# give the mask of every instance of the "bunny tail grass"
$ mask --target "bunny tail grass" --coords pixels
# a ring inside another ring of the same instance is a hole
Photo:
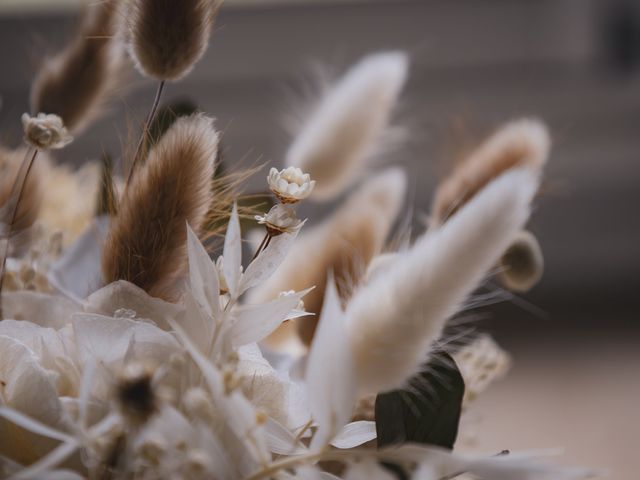
[[[31,94],[31,107],[33,113],[43,112],[60,116],[69,130],[78,132],[99,115],[109,96],[118,86],[124,69],[124,51],[122,43],[117,37],[119,14],[119,2],[115,0],[101,0],[88,10],[77,34],[62,52],[45,62],[40,69],[32,85]]]
[[[278,296],[279,292],[292,289],[298,291],[315,285],[314,289],[304,297],[306,311],[316,313],[315,317],[304,318],[298,324],[300,337],[307,344],[311,343],[324,300],[328,272],[333,271],[340,298],[346,302],[354,286],[364,274],[370,260],[381,251],[405,199],[407,184],[405,172],[397,168],[389,168],[370,178],[325,222],[310,230],[301,234],[281,266],[269,280],[255,291],[252,300],[261,301],[270,300]],[[269,340],[276,345],[281,341],[285,341],[289,333],[282,329]]]
[[[218,135],[214,129],[212,119],[200,114],[178,119],[156,145],[151,149],[147,160],[133,180],[120,202],[118,214],[113,220],[105,245],[102,260],[103,280],[108,283],[122,279],[134,283],[152,295],[167,300],[176,300],[176,283],[184,273],[187,265],[186,256],[186,222],[197,232],[202,228],[213,197],[211,185],[218,145]]]
[[[483,279],[487,272],[497,261],[527,220],[530,212],[530,204],[538,186],[538,175],[529,169],[515,169],[500,176],[481,191],[441,228],[427,231],[408,252],[398,254],[383,274],[377,275],[354,295],[346,310],[350,343],[354,354],[361,393],[377,393],[402,387],[423,365],[434,341],[438,339],[447,320]]]
[[[527,167],[540,171],[546,162],[550,147],[550,140],[548,131],[545,125],[537,120],[524,119],[506,124],[490,137],[482,144],[455,169],[453,173],[438,186],[434,199],[431,218],[431,224],[435,226],[442,224],[491,181],[509,169],[520,167]]]
[[[35,161],[38,154],[37,148],[12,152],[0,150],[0,170],[3,174],[0,186],[0,321],[3,317],[2,310],[2,291],[6,262],[12,236],[30,227],[35,221],[38,215],[42,199],[39,170]]]
[[[127,46],[130,54],[140,72],[145,75],[161,81],[176,81],[187,75],[206,50],[212,26],[222,1],[218,0],[129,0],[126,14],[127,30]]]
[[[365,159],[375,153],[380,144],[394,106],[406,79],[408,68],[408,58],[403,52],[385,52],[367,56],[354,66],[328,91],[289,148],[286,158],[286,165],[299,167],[317,181],[312,198],[327,200],[338,195],[356,179],[364,166]]]

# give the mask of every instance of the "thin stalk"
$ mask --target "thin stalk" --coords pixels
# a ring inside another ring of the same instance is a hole
[[[2,236],[3,243],[0,247],[2,250],[0,254],[0,319],[3,319],[2,304],[2,288],[6,265],[10,241],[12,234],[13,225],[15,221],[19,205],[24,192],[24,186],[34,163],[37,157],[39,150],[33,148],[33,155],[29,149],[24,159],[17,174],[9,199],[5,206],[9,214],[8,217],[7,231]],[[29,154],[32,157],[29,159]]]
[[[266,246],[268,243],[270,239],[270,234],[267,232],[256,251],[251,261],[255,260],[262,251]]]
[[[125,186],[125,193],[131,182],[135,170],[142,154],[143,146],[146,142],[149,128],[155,117],[165,85],[165,81],[161,80],[158,85],[153,103],[144,125],[143,130],[136,149]]]

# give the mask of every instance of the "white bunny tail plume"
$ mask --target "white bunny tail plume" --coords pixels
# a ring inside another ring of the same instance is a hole
[[[338,285],[338,291],[343,302],[349,295],[350,287],[359,281],[372,257],[379,253],[405,200],[407,180],[404,172],[398,168],[389,168],[380,172],[363,183],[331,217],[311,230],[301,233],[285,260],[269,279],[251,293],[251,302],[269,301],[276,298],[281,291],[293,290],[297,291],[316,286],[304,299],[306,310],[319,315],[322,307],[328,271],[332,271]],[[299,333],[307,345],[311,342],[317,321],[313,316],[299,321]],[[286,325],[270,339],[274,345],[289,339]]]
[[[434,226],[443,223],[491,181],[508,170],[521,167],[527,167],[534,170],[541,171],[547,160],[550,148],[550,137],[546,125],[538,120],[530,119],[523,119],[510,122],[500,128],[467,157],[438,187],[434,198],[431,222]]]
[[[409,251],[398,255],[384,275],[375,276],[370,282],[355,294],[347,309],[348,330],[356,366],[360,393],[364,394],[391,390],[403,386],[420,368],[425,361],[433,342],[438,339],[447,320],[483,279],[487,272],[497,261],[527,220],[530,212],[530,203],[538,187],[538,175],[528,169],[515,169],[500,176],[481,191],[444,225],[423,235]]]
[[[375,153],[389,120],[393,108],[405,82],[408,70],[408,58],[404,52],[383,52],[367,56],[354,66],[328,91],[289,148],[286,158],[286,165],[299,167],[317,181],[312,198],[327,200],[337,196],[357,178],[364,165],[366,158]]]

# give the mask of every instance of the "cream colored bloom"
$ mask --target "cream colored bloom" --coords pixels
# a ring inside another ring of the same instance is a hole
[[[73,138],[68,132],[61,118],[58,115],[39,113],[35,118],[26,113],[22,115],[22,120],[25,136],[25,141],[30,145],[41,150],[58,149],[62,148],[71,142]]]
[[[271,208],[269,212],[262,216],[257,215],[255,218],[258,222],[258,223],[266,225],[267,231],[271,236],[276,236],[282,233],[294,233],[300,229],[305,222],[298,219],[294,210],[291,206],[279,204]]]
[[[271,168],[267,180],[271,190],[282,203],[295,203],[308,197],[311,193],[315,185],[315,180],[311,180],[310,175],[303,173],[301,169],[296,167],[289,167],[280,171],[275,168]]]

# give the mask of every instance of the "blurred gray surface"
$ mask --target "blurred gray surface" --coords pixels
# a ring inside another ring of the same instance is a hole
[[[169,87],[165,100],[187,96],[216,117],[223,130],[227,159],[233,163],[267,160],[277,163],[286,150],[288,138],[278,122],[286,110],[290,87],[304,81],[310,59],[324,61],[339,71],[362,54],[381,49],[407,49],[412,55],[412,73],[397,119],[411,131],[410,142],[388,158],[405,165],[411,175],[416,211],[427,211],[435,183],[469,138],[478,139],[506,120],[533,115],[548,121],[555,141],[543,196],[530,226],[540,239],[548,265],[542,284],[525,298],[549,313],[549,318],[501,324],[505,331],[516,329],[533,335],[550,322],[557,326],[636,327],[640,291],[640,76],[634,68],[616,69],[607,60],[602,28],[615,2],[588,0],[431,0],[427,0],[232,9],[222,12],[207,56],[184,82]],[[42,55],[55,50],[72,30],[72,14],[0,17],[0,94],[5,102],[0,113],[0,138],[13,145],[20,140],[19,115],[28,109],[28,82]],[[117,154],[128,122],[142,119],[153,97],[153,86],[132,73],[133,87],[114,102],[111,111],[59,157],[65,161],[80,163],[106,149]],[[504,317],[516,317],[522,310],[508,305],[501,308]]]

